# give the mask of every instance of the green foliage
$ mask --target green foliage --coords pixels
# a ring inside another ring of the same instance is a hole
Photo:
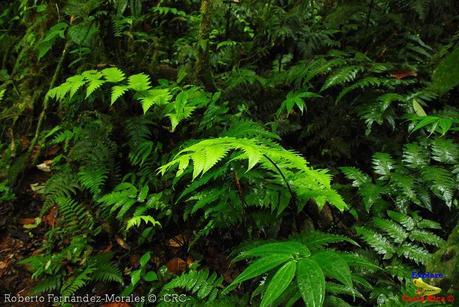
[[[206,269],[193,269],[174,278],[163,286],[161,292],[162,296],[168,293],[176,293],[181,290],[192,295],[194,297],[200,302],[205,302],[210,303],[214,302],[220,296],[223,281],[223,277],[216,274],[215,272],[211,273]]]
[[[148,194],[149,190],[147,185],[143,186],[139,191],[132,183],[124,182],[117,185],[112,192],[104,195],[96,201],[101,204],[103,210],[106,211],[108,216],[114,216],[119,220],[126,223],[126,231],[133,227],[139,227],[144,222],[147,226],[151,223],[151,226],[160,226],[161,224],[150,215],[145,214],[148,210],[159,209],[161,205],[161,195],[156,195]]]
[[[459,48],[455,48],[451,53],[447,55],[437,67],[434,72],[432,76],[432,88],[433,88],[443,94],[447,92],[457,86],[458,84],[459,71],[456,64],[459,60]]]
[[[434,252],[438,271],[447,268],[454,276],[455,258],[450,248],[458,217],[459,149],[457,141],[459,117],[457,108],[459,37],[456,27],[459,2],[418,0],[398,1],[189,1],[95,0],[29,1],[0,1],[0,229],[5,235],[5,249],[22,262],[31,273],[36,293],[70,295],[110,293],[139,296],[173,294],[186,295],[186,302],[170,302],[185,306],[371,306],[400,306],[400,295],[416,295],[410,272],[427,270]],[[18,273],[7,258],[2,287],[14,294],[24,290],[10,275]],[[444,295],[455,294],[442,285],[450,283],[449,276],[440,282]],[[234,264],[226,263],[233,254]]]
[[[426,244],[436,247],[440,247],[446,242],[437,235],[422,228],[432,228],[427,226],[434,221],[425,220],[416,214],[412,216],[393,211],[387,211],[388,218],[374,218],[372,228],[361,226],[357,227],[357,232],[364,240],[368,244],[379,254],[383,255],[385,259],[390,259],[396,254],[400,257],[404,257],[419,264],[425,264],[429,258],[429,252],[421,246]]]
[[[259,164],[265,170],[270,172],[278,178],[280,185],[283,181],[292,182],[291,187],[297,196],[305,200],[312,198],[321,206],[327,201],[341,210],[347,207],[339,196],[330,186],[330,179],[326,172],[322,170],[314,170],[308,167],[306,161],[299,155],[291,151],[286,150],[275,144],[258,139],[252,139],[228,137],[205,140],[184,149],[170,162],[160,168],[160,172],[164,174],[171,167],[178,165],[178,170],[176,176],[181,176],[192,160],[193,164],[193,180],[199,176],[203,175],[227,155],[231,151],[236,149],[243,152],[234,158],[238,160],[247,160],[247,172]]]
[[[343,172],[349,180],[352,180],[352,185],[358,189],[367,210],[369,210],[373,205],[384,206],[386,196],[391,198],[402,211],[406,211],[409,203],[413,203],[419,206],[432,210],[432,198],[436,197],[449,207],[456,205],[455,194],[457,190],[457,180],[454,176],[454,166],[457,162],[458,152],[458,145],[449,139],[438,138],[427,142],[417,142],[406,144],[403,151],[401,161],[397,162],[387,153],[375,153],[372,160],[373,170],[377,176],[374,182],[365,174],[355,168],[349,167],[342,168]]]
[[[293,303],[301,298],[309,306],[322,306],[327,294],[334,293],[335,284],[326,280],[327,277],[342,283],[336,287],[344,287],[354,294],[359,292],[354,289],[353,278],[349,265],[354,265],[355,257],[340,254],[330,249],[324,249],[324,245],[346,241],[354,242],[347,237],[317,232],[300,234],[294,240],[263,244],[250,249],[242,251],[233,261],[257,258],[223,291],[226,293],[245,281],[262,276],[267,273],[266,283],[262,283],[259,287],[263,293],[261,302],[261,306],[268,306],[274,303],[278,304],[283,300],[287,300]],[[361,263],[369,269],[374,269],[374,265],[362,259]]]

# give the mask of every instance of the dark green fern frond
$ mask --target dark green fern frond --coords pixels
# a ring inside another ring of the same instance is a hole
[[[425,264],[429,258],[429,254],[428,251],[423,248],[410,243],[404,243],[397,251],[398,255],[403,255],[404,257],[413,261],[417,263],[418,264]]]
[[[170,281],[169,283],[165,284],[162,290],[162,293],[165,293],[173,291],[177,291],[177,289],[182,289],[189,292],[197,297],[198,299],[203,300],[205,299],[208,303],[214,301],[217,297],[222,287],[223,277],[219,277],[214,271],[211,275],[207,269],[201,270],[194,270],[184,273]]]
[[[89,265],[77,275],[66,280],[62,286],[61,291],[61,295],[64,296],[70,296],[74,294],[80,289],[87,285],[92,279],[91,275],[96,271],[96,269],[93,265]]]
[[[375,226],[379,228],[381,230],[387,233],[390,237],[394,239],[395,242],[400,243],[404,241],[408,237],[408,233],[405,231],[403,227],[394,222],[393,221],[380,218],[375,218],[374,221]]]
[[[110,253],[101,253],[93,257],[92,256],[88,262],[89,266],[94,266],[95,270],[92,275],[92,279],[96,281],[109,282],[116,282],[122,284],[123,282],[122,273],[119,268],[115,266],[111,260],[114,254]]]
[[[58,275],[56,276],[50,276],[40,280],[40,282],[32,289],[32,293],[35,294],[41,294],[52,293],[60,289],[62,281],[62,276]]]
[[[363,227],[357,227],[356,229],[358,234],[364,239],[366,243],[372,247],[378,254],[384,255],[384,259],[390,259],[393,255],[395,251],[394,247],[391,244],[387,239],[378,233],[370,229]]]
[[[403,155],[403,162],[409,167],[414,169],[418,169],[428,165],[429,161],[430,161],[429,152],[419,145],[420,144],[414,143],[409,143],[411,144],[407,144],[404,146]]]
[[[428,231],[415,229],[410,233],[409,237],[412,241],[419,242],[432,245],[436,247],[441,247],[445,242],[444,240],[437,235],[433,233]]]

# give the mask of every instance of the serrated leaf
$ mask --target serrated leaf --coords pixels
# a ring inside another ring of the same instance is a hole
[[[151,86],[150,83],[150,77],[143,73],[132,75],[128,78],[128,82],[129,88],[139,92],[141,91],[145,91],[149,90]]]
[[[117,100],[130,88],[127,86],[113,86],[112,88],[111,101],[111,105],[113,105],[116,100]]]
[[[170,101],[171,97],[170,92],[169,94],[169,89],[151,89],[141,96],[140,95],[139,99],[141,102],[144,113],[145,113],[154,105],[162,105],[166,104]]]
[[[125,75],[123,71],[116,67],[111,67],[109,68],[103,69],[101,72],[107,81],[113,83],[120,82],[124,80],[125,79]]]

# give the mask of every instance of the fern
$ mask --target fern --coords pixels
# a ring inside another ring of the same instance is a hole
[[[282,103],[276,114],[278,116],[284,112],[285,110],[287,114],[287,116],[292,113],[293,109],[294,105],[295,106],[300,110],[301,114],[303,113],[306,108],[306,104],[304,100],[304,99],[319,98],[322,96],[312,92],[289,92],[286,98]]]
[[[449,164],[453,164],[458,163],[459,159],[459,146],[451,140],[447,139],[443,139],[439,138],[432,142],[432,159],[439,162]]]
[[[144,186],[139,191],[132,183],[124,182],[117,185],[112,192],[104,195],[96,201],[102,206],[102,207],[108,216],[114,216],[125,224],[126,230],[128,230],[134,227],[139,227],[144,221],[146,225],[150,224],[153,226],[161,226],[161,224],[149,215],[145,215],[145,212],[151,209],[160,209],[161,195],[148,194],[148,186]],[[145,203],[148,196],[149,200]]]
[[[111,261],[113,254],[111,253],[101,253],[91,257],[88,261],[88,266],[93,266],[96,268],[92,274],[91,279],[95,281],[110,282],[115,282],[123,285],[123,280],[122,273],[119,268],[114,265]]]
[[[93,265],[89,265],[74,277],[70,278],[63,283],[61,290],[61,295],[65,297],[68,297],[74,294],[80,289],[87,285],[91,279],[91,275],[96,269]]]
[[[178,165],[177,177],[181,176],[192,160],[193,164],[193,180],[207,172],[231,151],[236,150],[243,151],[236,159],[248,159],[248,170],[250,170],[258,164],[275,174],[279,173],[278,168],[293,184],[293,188],[299,197],[310,198],[314,198],[320,205],[327,201],[341,210],[346,207],[340,196],[336,192],[330,188],[330,179],[325,171],[311,170],[303,158],[295,153],[284,149],[274,144],[266,144],[256,139],[251,139],[228,137],[223,137],[219,138],[205,140],[184,149],[170,162],[162,166],[158,171],[162,174],[174,166]]]
[[[369,176],[365,174],[358,169],[354,167],[342,167],[339,169],[343,172],[347,179],[352,180],[352,186],[357,187],[359,187],[369,182],[370,182],[370,180]]]
[[[69,198],[76,194],[80,188],[77,177],[68,170],[63,170],[53,176],[47,181],[43,190],[43,193],[45,197],[45,201],[43,206],[41,210],[41,214],[43,214],[53,206],[57,204],[57,200],[60,198]]]
[[[404,257],[409,259],[417,263],[418,264],[425,264],[427,261],[429,257],[429,252],[424,249],[418,246],[408,243],[406,243],[400,247],[397,251],[399,255],[403,255]]]
[[[390,243],[385,237],[374,231],[370,229],[363,227],[357,227],[356,229],[358,234],[364,239],[366,243],[372,247],[378,254],[384,255],[384,259],[390,259],[393,255],[395,251],[394,247]]]
[[[206,268],[201,270],[192,270],[188,272],[182,274],[176,277],[169,282],[164,285],[162,289],[162,293],[167,293],[173,291],[177,291],[177,289],[182,289],[190,293],[200,300],[204,300],[207,302],[213,302],[218,296],[221,291],[223,279],[223,277],[219,277],[215,272],[210,274]]]
[[[67,232],[72,233],[76,231],[77,229],[82,230],[90,231],[94,226],[94,222],[92,217],[90,213],[82,206],[77,203],[77,202],[65,197],[60,197],[56,199],[59,210],[61,223]]]
[[[129,88],[138,92],[146,91],[150,89],[151,87],[150,81],[150,77],[142,73],[139,74],[128,76],[128,84]]]
[[[413,143],[409,143],[411,144],[406,144],[404,147],[403,155],[403,159],[402,161],[409,167],[414,169],[418,169],[426,166],[429,164],[430,158],[428,152],[425,151],[423,147],[422,149],[419,144]]]
[[[354,80],[359,72],[363,69],[362,68],[358,66],[346,66],[348,67],[343,67],[327,78],[327,79],[322,87],[320,91],[322,92],[329,88],[334,86],[343,84],[350,81]]]
[[[376,174],[380,175],[379,179],[388,179],[390,176],[392,171],[395,167],[395,163],[391,156],[389,154],[383,153],[375,153],[373,156],[372,162],[374,171]]]
[[[404,229],[403,227],[392,221],[379,218],[375,218],[374,223],[376,227],[385,232],[395,241],[393,242],[399,243],[404,242],[408,236],[408,234]]]

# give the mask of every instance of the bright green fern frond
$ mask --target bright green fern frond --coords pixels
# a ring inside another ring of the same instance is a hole
[[[122,72],[119,68],[113,67],[109,68],[107,68],[102,70],[101,72],[105,78],[108,82],[115,83],[123,81],[125,79],[125,75],[123,71]]]
[[[146,91],[150,89],[151,87],[150,81],[150,77],[146,74],[140,73],[141,74],[132,75],[128,78],[128,82],[129,88],[134,90],[137,91]]]
[[[139,227],[142,223],[143,221],[146,225],[150,224],[153,226],[160,225],[158,226],[162,225],[151,216],[149,215],[141,215],[139,216],[135,216],[129,219],[126,224],[126,230],[128,230],[133,227]]]

